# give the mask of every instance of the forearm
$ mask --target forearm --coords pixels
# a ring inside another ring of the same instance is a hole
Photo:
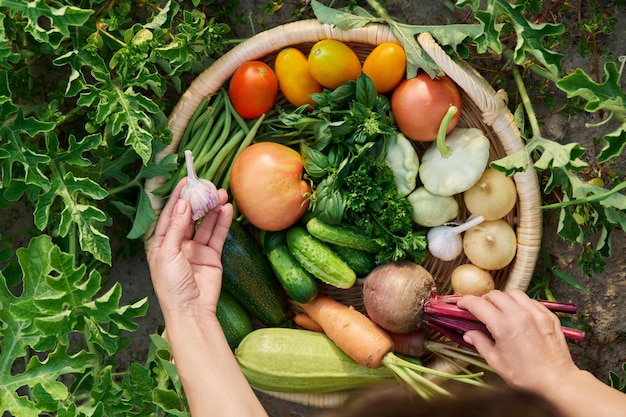
[[[626,409],[626,394],[622,393],[599,380],[587,371],[577,370],[563,377],[561,381],[545,391],[537,393],[545,396],[548,400],[554,404],[564,417],[586,417],[590,416],[599,417],[611,417],[622,415]]]
[[[243,375],[227,342],[217,320],[213,314],[201,312],[186,312],[182,314],[164,312],[166,327],[174,359],[193,417],[209,416],[214,417],[225,416],[258,417],[267,417],[267,414]]]

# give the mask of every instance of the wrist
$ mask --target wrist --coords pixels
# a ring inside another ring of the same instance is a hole
[[[218,323],[215,309],[207,306],[199,306],[191,304],[173,304],[161,308],[166,327],[182,326],[186,327],[193,326],[200,324],[204,327],[213,322]]]

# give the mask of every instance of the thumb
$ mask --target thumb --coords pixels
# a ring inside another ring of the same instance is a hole
[[[178,199],[173,210],[165,235],[163,243],[163,248],[166,253],[176,253],[180,250],[181,244],[188,232],[191,222],[191,211],[188,202],[183,199]]]

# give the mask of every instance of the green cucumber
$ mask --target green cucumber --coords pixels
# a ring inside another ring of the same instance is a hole
[[[349,288],[353,286],[356,280],[356,274],[328,245],[312,236],[304,227],[298,226],[291,226],[287,232],[286,239],[289,250],[293,256],[302,266],[306,270],[321,281],[338,288]]]
[[[364,277],[376,267],[375,255],[372,253],[348,247],[336,245],[330,245],[331,249],[352,268],[358,277]]]
[[[221,326],[229,345],[233,350],[239,345],[243,338],[253,331],[253,325],[251,317],[245,309],[227,291],[222,291],[218,300],[216,314],[218,320]]]
[[[222,253],[222,263],[223,267],[222,282],[223,288],[239,302],[251,315],[265,325],[273,327],[278,327],[287,323],[287,298],[262,250],[250,233],[246,231],[239,222],[233,221],[224,245]]]
[[[300,393],[309,393],[332,392],[340,390],[362,388],[394,378],[394,374],[387,367],[371,368],[360,365],[346,354],[331,340],[323,333],[291,328],[266,328],[255,330],[246,336],[235,351],[235,356],[242,371],[251,386],[259,389],[277,392]]]
[[[321,241],[332,244],[352,248],[372,253],[376,253],[382,248],[374,239],[353,227],[341,225],[334,225],[326,223],[315,217],[307,220],[306,227],[309,233]]]
[[[268,260],[274,271],[278,279],[288,296],[295,301],[301,303],[306,303],[312,300],[318,294],[318,284],[315,278],[301,266],[301,265],[293,256],[285,244],[281,244],[268,252],[267,255]]]

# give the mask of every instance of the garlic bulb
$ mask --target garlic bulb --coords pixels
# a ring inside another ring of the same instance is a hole
[[[427,234],[427,239],[428,249],[432,256],[445,261],[449,261],[453,260],[461,254],[463,250],[463,241],[460,234],[484,221],[484,217],[480,215],[469,219],[463,224],[456,226],[439,226],[430,229]]]
[[[219,197],[216,186],[210,181],[205,179],[199,179],[196,174],[193,164],[192,151],[186,150],[185,155],[188,177],[187,183],[181,191],[180,197],[190,203],[192,211],[192,219],[197,220],[204,216],[219,204]]]

